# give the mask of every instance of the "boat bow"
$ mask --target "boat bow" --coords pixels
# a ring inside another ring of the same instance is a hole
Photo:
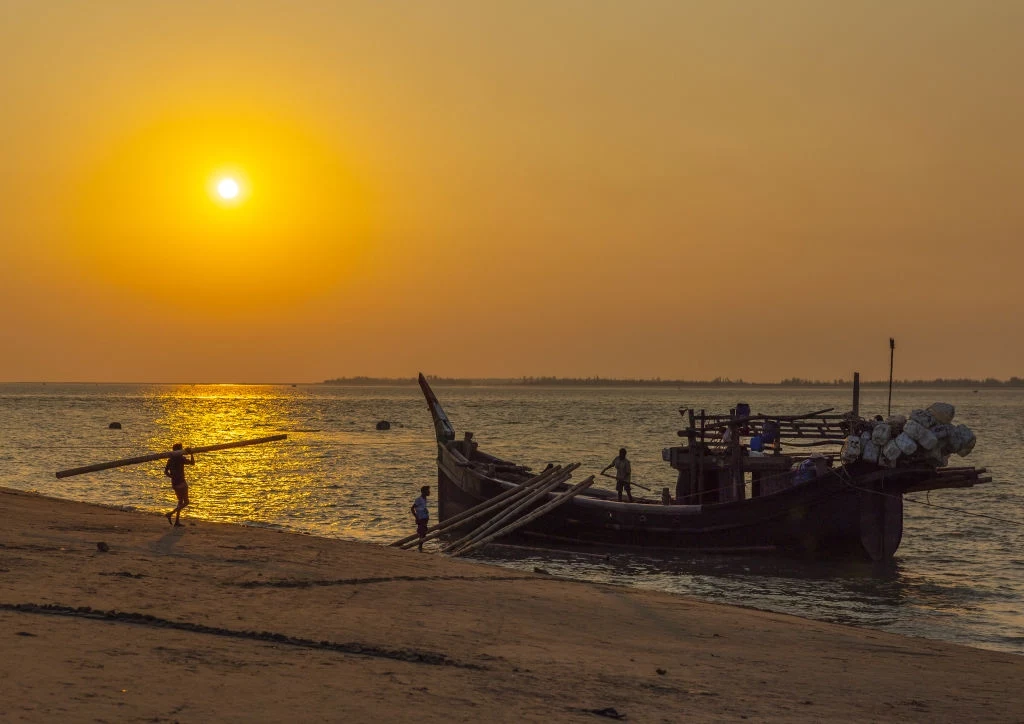
[[[433,420],[436,438],[439,445],[444,445],[455,440],[455,431],[446,413],[430,387],[424,375],[419,372],[418,381],[425,398]]]

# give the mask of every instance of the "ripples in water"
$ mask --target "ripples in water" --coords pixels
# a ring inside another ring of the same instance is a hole
[[[436,482],[435,448],[430,417],[416,387],[73,385],[0,385],[0,433],[4,439],[2,484],[60,497],[147,510],[167,510],[173,498],[158,463],[57,480],[55,470],[169,448],[174,441],[197,445],[288,431],[289,442],[202,455],[190,470],[194,517],[382,543],[411,533],[409,507],[420,485]],[[897,391],[892,409],[903,412],[941,399],[957,405],[957,420],[975,429],[979,444],[967,462],[988,467],[996,481],[987,486],[914,495],[907,503],[904,542],[893,564],[881,567],[847,562],[838,565],[755,556],[676,556],[669,558],[538,551],[493,545],[480,559],[529,571],[536,566],[556,575],[648,588],[825,620],[1024,653],[1024,527],[928,507],[930,503],[1024,522],[1024,424],[1024,390]],[[498,387],[442,388],[437,391],[459,433],[471,430],[486,451],[541,469],[547,462],[581,462],[587,474],[604,468],[622,445],[629,448],[636,480],[656,489],[674,485],[674,473],[661,459],[661,449],[678,443],[679,407],[725,411],[743,399],[755,409],[795,414],[829,406],[849,408],[846,390],[758,388],[606,389]],[[885,410],[886,390],[863,389],[862,410],[867,414]],[[393,422],[390,431],[374,430],[382,418]],[[122,430],[107,430],[110,421],[122,422]]]

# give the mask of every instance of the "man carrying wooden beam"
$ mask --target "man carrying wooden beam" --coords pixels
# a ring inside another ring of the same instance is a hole
[[[188,493],[188,486],[185,475],[185,465],[195,465],[194,455],[190,452],[187,460],[183,452],[178,452],[169,457],[164,470],[164,474],[171,479],[171,484],[178,501],[176,508],[166,514],[168,523],[180,528],[180,515],[182,510],[190,504]],[[182,443],[175,443],[172,447],[172,451],[183,451]]]

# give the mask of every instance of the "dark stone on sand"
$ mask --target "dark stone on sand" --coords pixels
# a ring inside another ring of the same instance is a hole
[[[659,668],[655,670],[657,674],[662,676],[666,675],[667,671],[667,670],[660,668]]]
[[[377,430],[389,430],[391,427],[391,422],[384,420],[377,422],[376,427]]]
[[[109,547],[107,543],[101,541],[96,544],[97,548],[99,552],[109,552]]]
[[[116,422],[112,422],[108,424],[108,429],[122,429],[122,424],[119,422],[114,421]]]
[[[546,575],[550,575],[549,571],[543,568],[539,567],[534,567],[533,572],[539,574]]]

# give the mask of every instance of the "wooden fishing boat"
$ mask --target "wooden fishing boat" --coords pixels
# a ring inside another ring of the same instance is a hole
[[[838,448],[861,420],[855,413],[831,414],[826,410],[797,416],[740,414],[708,415],[704,411],[686,410],[687,427],[679,432],[686,444],[664,450],[663,457],[679,474],[671,505],[658,500],[619,501],[614,491],[588,488],[520,529],[513,535],[520,540],[542,545],[583,545],[651,551],[772,552],[819,556],[850,556],[880,560],[891,558],[898,548],[903,534],[903,494],[910,492],[969,486],[990,481],[982,467],[938,467],[922,462],[887,468],[861,461],[841,465]],[[422,373],[418,379],[433,419],[438,449],[438,504],[440,524],[530,481],[535,475],[528,467],[481,451],[469,431],[458,441],[455,429]],[[759,452],[741,443],[742,439],[774,432],[771,449]],[[546,495],[551,499],[566,490],[567,482]]]

